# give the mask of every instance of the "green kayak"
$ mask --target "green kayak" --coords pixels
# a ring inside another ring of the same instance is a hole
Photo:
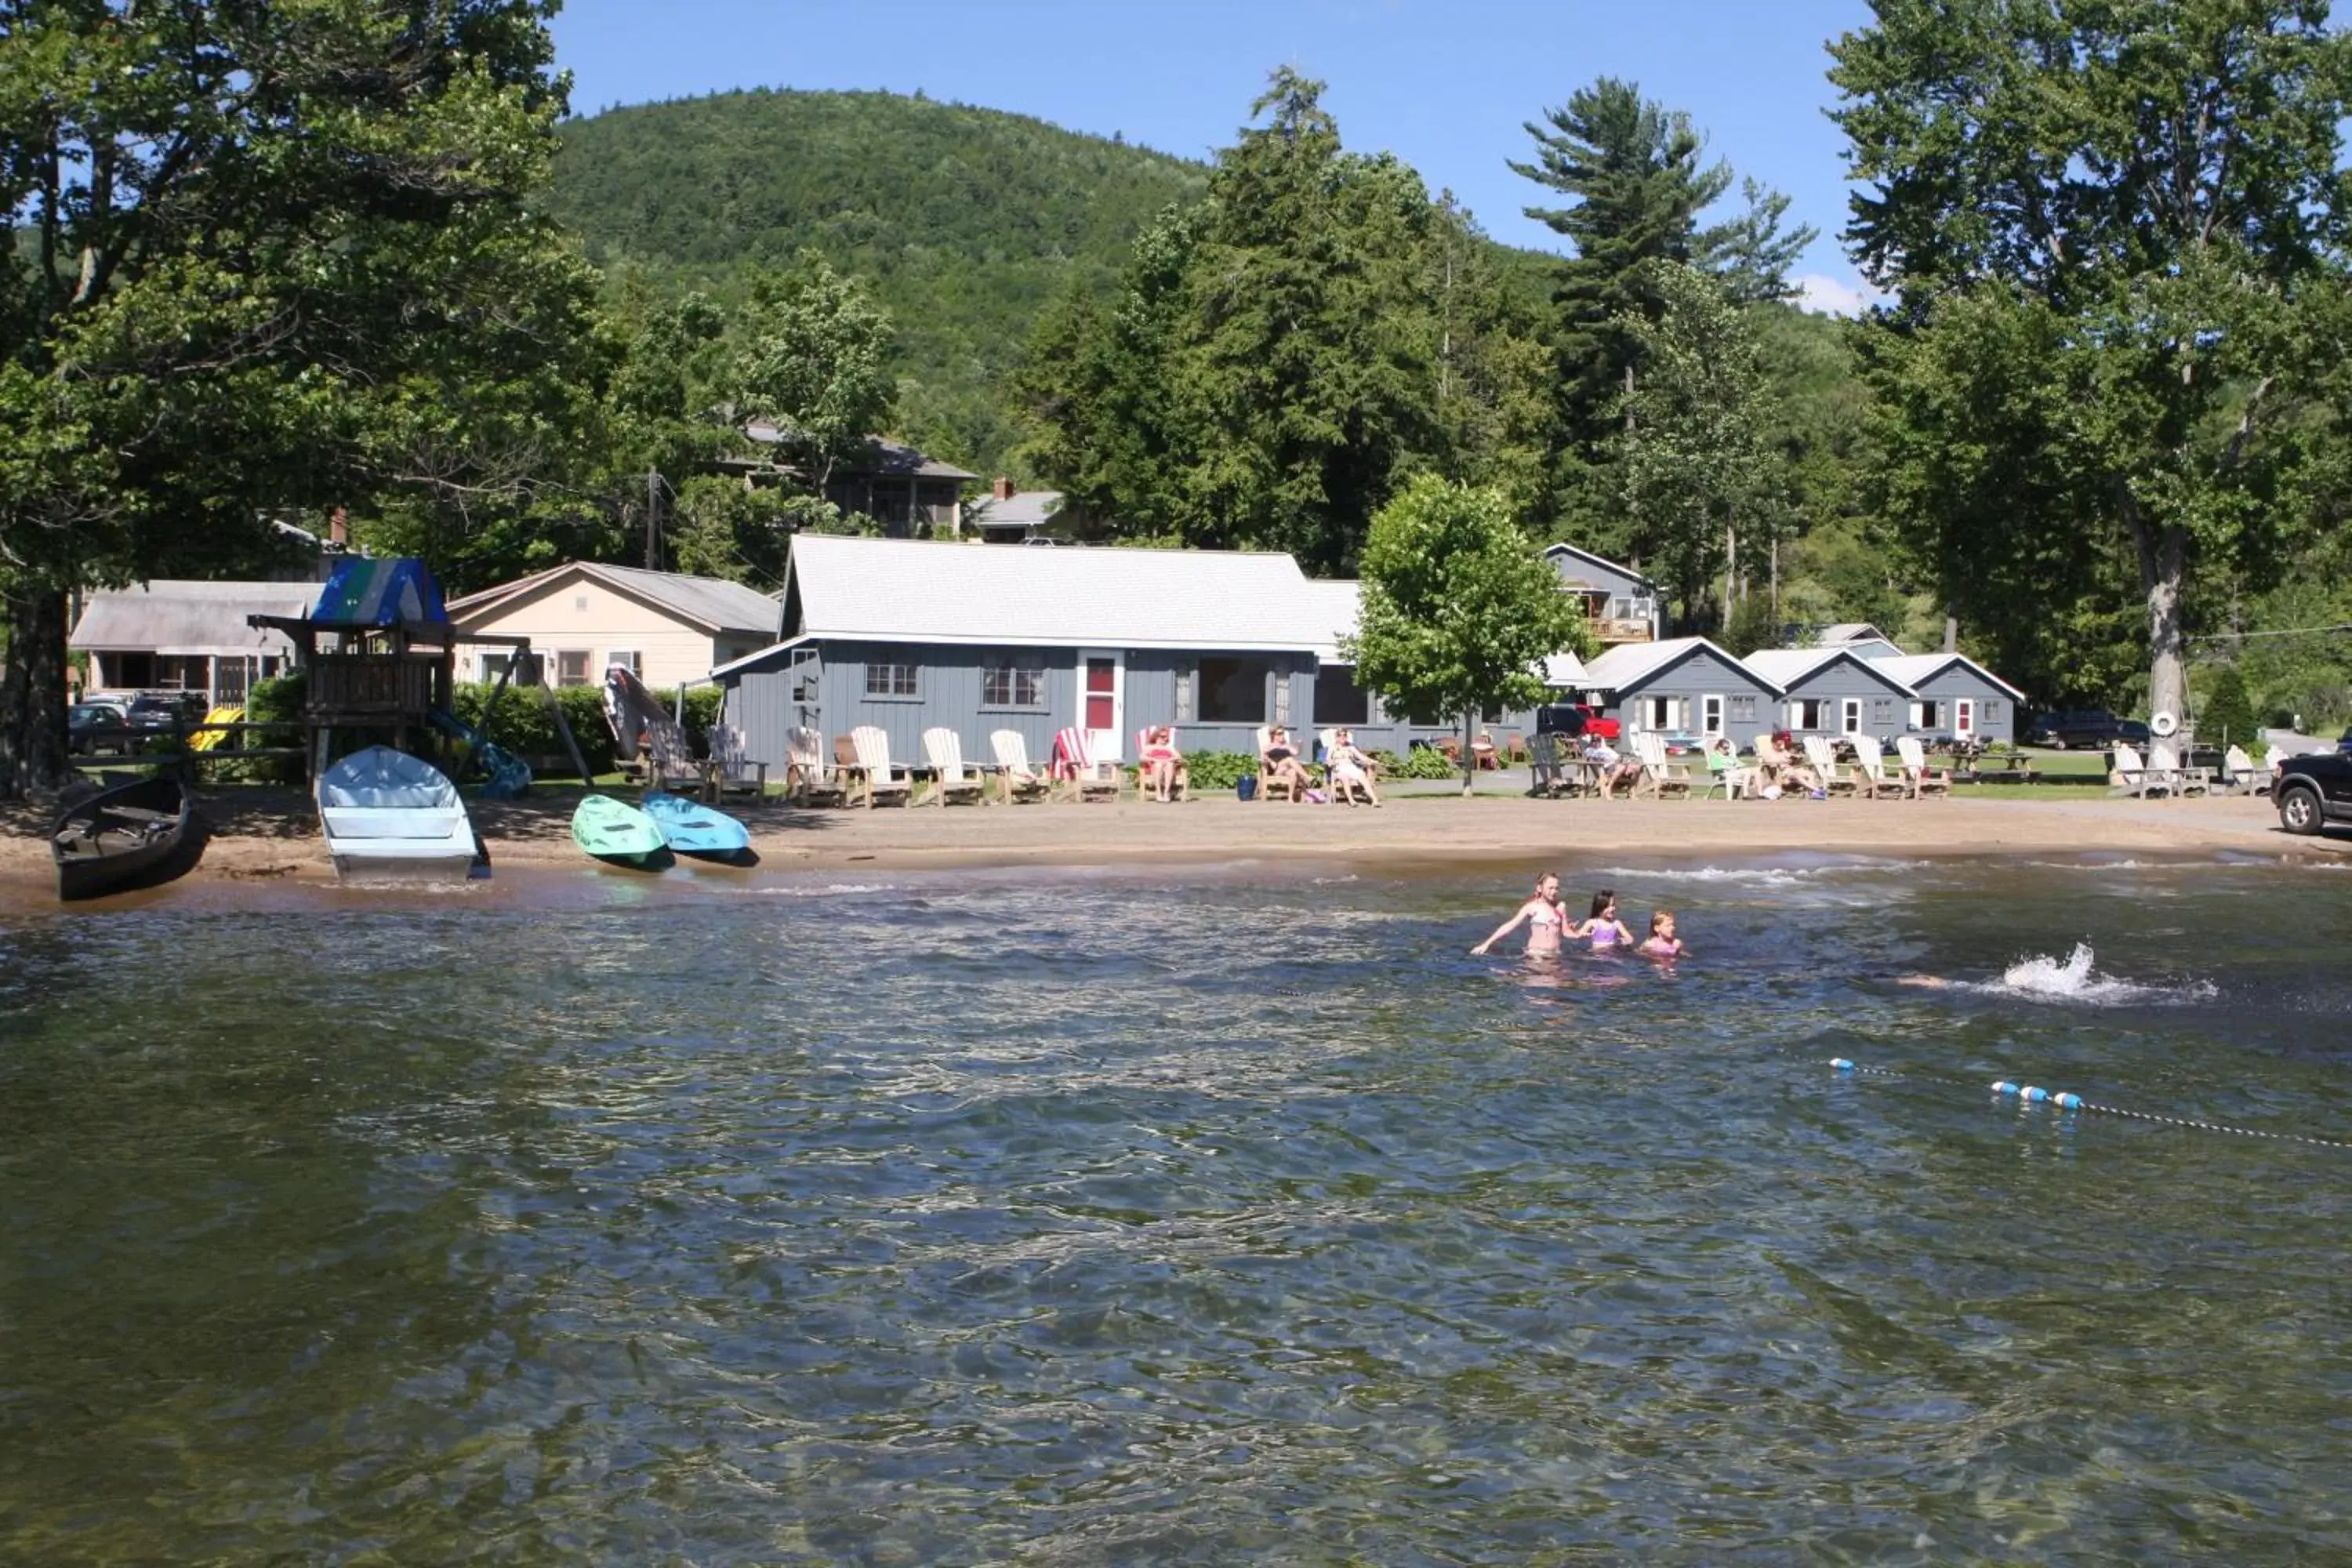
[[[672,858],[665,837],[659,826],[643,812],[609,796],[592,795],[583,799],[572,818],[572,832],[576,844],[589,856],[608,863],[656,869],[667,865]]]

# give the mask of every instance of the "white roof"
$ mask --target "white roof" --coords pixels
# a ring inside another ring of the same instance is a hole
[[[1326,580],[1306,579],[1302,584],[1306,630],[1317,637],[1316,652],[1321,662],[1337,662],[1339,658],[1339,639],[1357,634],[1360,613],[1360,584],[1354,580]]]
[[[990,495],[965,506],[966,527],[1040,527],[1062,510],[1065,495],[1057,490],[1013,491],[1009,497],[999,499]]]
[[[1292,556],[1277,553],[1107,548],[1020,550],[959,543],[803,534],[793,539],[787,580],[799,595],[802,631],[823,637],[908,643],[1100,647],[1107,648],[1195,648],[1307,652],[1331,645],[1340,628],[1312,629],[1336,595],[1313,600]]]
[[[1906,686],[1914,689],[1955,664],[1963,665],[2020,702],[2026,700],[2024,694],[1961,653],[1940,653],[1906,655],[1871,660],[1876,667],[1889,670]]]
[[[592,579],[709,633],[750,632],[772,637],[781,626],[781,600],[750,586],[727,580],[590,563],[570,563],[448,601],[447,609],[461,629],[478,629],[479,622],[499,608],[542,587],[574,575]]]
[[[1822,647],[1859,641],[1876,640],[1893,641],[1869,623],[1837,623],[1822,627],[1817,638]]]
[[[1859,657],[1854,650],[1844,647],[1764,649],[1753,652],[1743,661],[1750,669],[1786,692],[1822,669],[1843,659],[1875,673],[1910,696],[1916,696],[1899,672],[1890,668],[1893,659],[1869,659]]]
[[[1587,689],[1619,692],[1639,685],[1649,677],[1695,651],[1703,649],[1734,667],[1748,668],[1709,639],[1700,637],[1688,637],[1643,643],[1624,643],[1608,648],[1585,668],[1582,683]],[[1775,680],[1760,670],[1750,668],[1749,673],[1775,692],[1783,690]]]
[[[1574,652],[1563,652],[1549,656],[1543,662],[1542,672],[1546,686],[1560,689],[1580,689],[1589,684],[1589,675],[1586,668]]]

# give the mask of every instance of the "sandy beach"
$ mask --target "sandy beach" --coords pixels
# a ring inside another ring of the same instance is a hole
[[[800,811],[780,805],[728,806],[749,824],[762,870],[821,870],[859,864],[897,869],[1302,859],[1391,863],[1528,862],[1601,852],[1669,856],[1790,852],[1938,855],[2128,852],[2198,858],[2227,853],[2352,859],[2352,839],[2293,837],[2282,832],[2267,800],[2241,798],[2144,802],[2114,798],[1605,802],[1421,795],[1398,798],[1381,810],[1204,799],[1171,807],[1137,802]],[[332,880],[307,799],[298,792],[233,787],[199,797],[211,837],[194,880]],[[499,868],[578,864],[568,825],[580,791],[547,789],[522,802],[474,802],[475,819]],[[0,898],[48,900],[52,886],[43,814],[25,807],[9,814],[0,847]]]

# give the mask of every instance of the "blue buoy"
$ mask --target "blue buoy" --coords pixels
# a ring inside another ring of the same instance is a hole
[[[1832,1058],[1831,1065],[1841,1073],[1850,1073],[1855,1070],[1855,1063],[1850,1059],[1842,1058]]]
[[[2063,1110],[2079,1110],[2084,1103],[2079,1095],[2070,1092],[2062,1092],[2054,1096],[2053,1102]]]
[[[2027,1086],[2020,1090],[2021,1098],[2028,1101],[2044,1101],[2050,1098],[2050,1091],[2035,1086]]]
[[[1998,1080],[1992,1086],[1992,1091],[1998,1095],[2007,1096],[2019,1093],[2019,1087],[2013,1083],[2007,1080]]]

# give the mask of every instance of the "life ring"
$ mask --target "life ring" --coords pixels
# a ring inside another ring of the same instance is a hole
[[[2170,711],[2159,711],[2152,715],[2149,723],[2150,732],[2160,738],[2169,738],[2177,732],[2179,727],[2179,719]]]

